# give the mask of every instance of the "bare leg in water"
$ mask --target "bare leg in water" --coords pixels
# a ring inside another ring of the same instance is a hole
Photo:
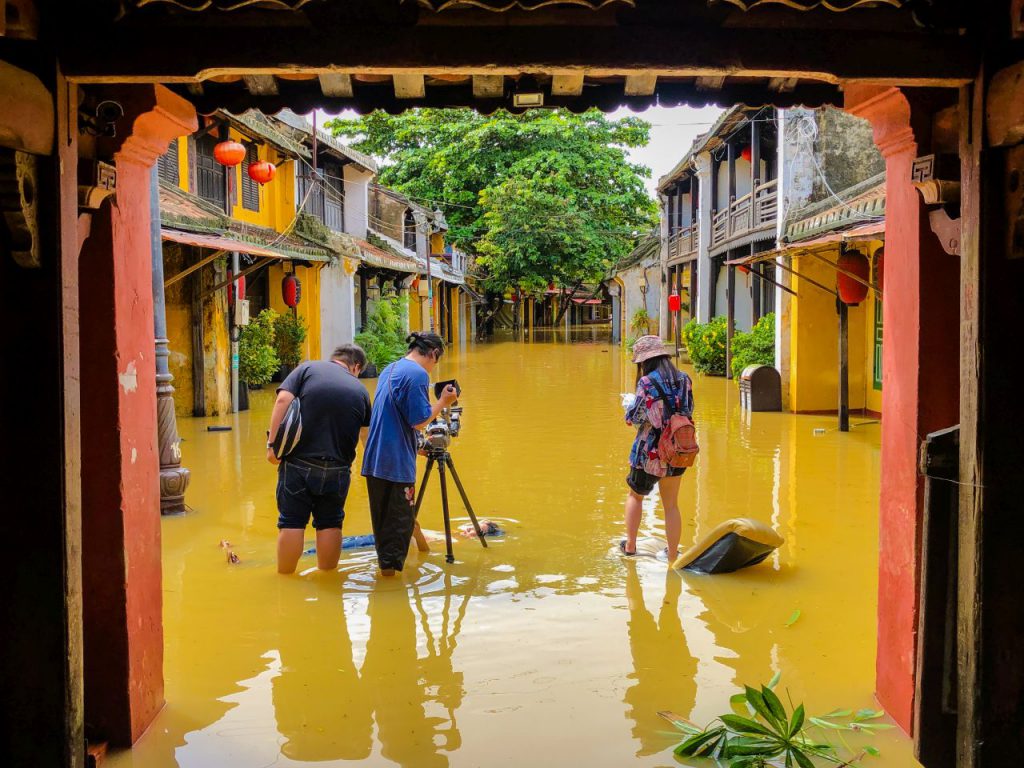
[[[681,536],[681,517],[678,502],[678,495],[682,476],[660,478],[658,483],[664,509],[668,558],[670,565],[675,559]],[[623,549],[628,555],[636,552],[636,541],[641,521],[643,497],[630,490],[625,505],[626,538]]]
[[[678,496],[681,483],[682,475],[672,477],[662,477],[658,483],[664,511],[668,559],[670,567],[677,557],[681,535],[681,516],[678,501]]]
[[[635,554],[636,550],[636,541],[640,525],[642,514],[642,507],[643,497],[630,490],[625,505],[625,516],[626,538],[624,545],[624,552],[627,554]]]

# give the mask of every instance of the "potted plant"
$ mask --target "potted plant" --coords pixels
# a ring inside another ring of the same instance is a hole
[[[305,319],[291,312],[276,315],[274,322],[274,341],[276,353],[280,363],[280,379],[283,381],[291,371],[301,362],[303,346],[308,334],[308,328]]]
[[[275,320],[277,313],[270,309],[265,309],[242,328],[239,339],[239,410],[246,410],[248,406],[248,388],[258,389],[268,382],[281,365],[275,347]]]

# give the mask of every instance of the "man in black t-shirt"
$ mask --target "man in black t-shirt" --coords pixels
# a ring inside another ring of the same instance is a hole
[[[287,377],[278,390],[268,434],[267,460],[278,465],[270,444],[291,402],[298,397],[301,404],[302,430],[298,444],[279,465],[276,497],[279,512],[277,557],[279,574],[293,573],[302,554],[305,528],[312,516],[316,537],[318,568],[331,571],[337,567],[341,549],[341,528],[357,441],[365,440],[371,412],[371,402],[367,391],[357,378],[366,365],[366,355],[358,345],[343,345],[335,350],[330,361],[312,361],[301,364]]]

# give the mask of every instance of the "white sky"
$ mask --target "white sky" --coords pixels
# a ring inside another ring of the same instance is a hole
[[[697,136],[707,131],[723,110],[718,107],[695,108],[687,107],[654,107],[642,112],[635,113],[625,107],[609,114],[613,119],[634,115],[651,123],[650,142],[646,147],[630,151],[629,156],[633,162],[643,164],[652,170],[651,178],[645,182],[649,193],[654,198],[658,179],[672,169],[682,158]]]
[[[707,131],[723,110],[717,107],[692,108],[688,107],[654,107],[636,114],[625,107],[610,113],[610,117],[617,118],[636,115],[652,124],[649,145],[629,152],[630,160],[651,168],[652,176],[645,181],[648,192],[654,197],[658,178],[671,170],[687,151],[696,137]],[[322,126],[325,120],[333,116],[323,112],[318,112],[318,125]],[[357,116],[355,112],[347,111],[341,114],[347,117]]]

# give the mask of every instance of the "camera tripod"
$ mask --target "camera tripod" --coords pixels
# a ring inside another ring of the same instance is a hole
[[[471,520],[480,542],[484,548],[488,546],[483,532],[480,527],[465,490],[456,471],[453,461],[447,449],[430,447],[427,451],[427,464],[416,499],[414,517],[418,516],[432,468],[437,467],[440,483],[446,546],[446,562],[450,564],[455,562],[453,551],[446,471],[450,472]]]

